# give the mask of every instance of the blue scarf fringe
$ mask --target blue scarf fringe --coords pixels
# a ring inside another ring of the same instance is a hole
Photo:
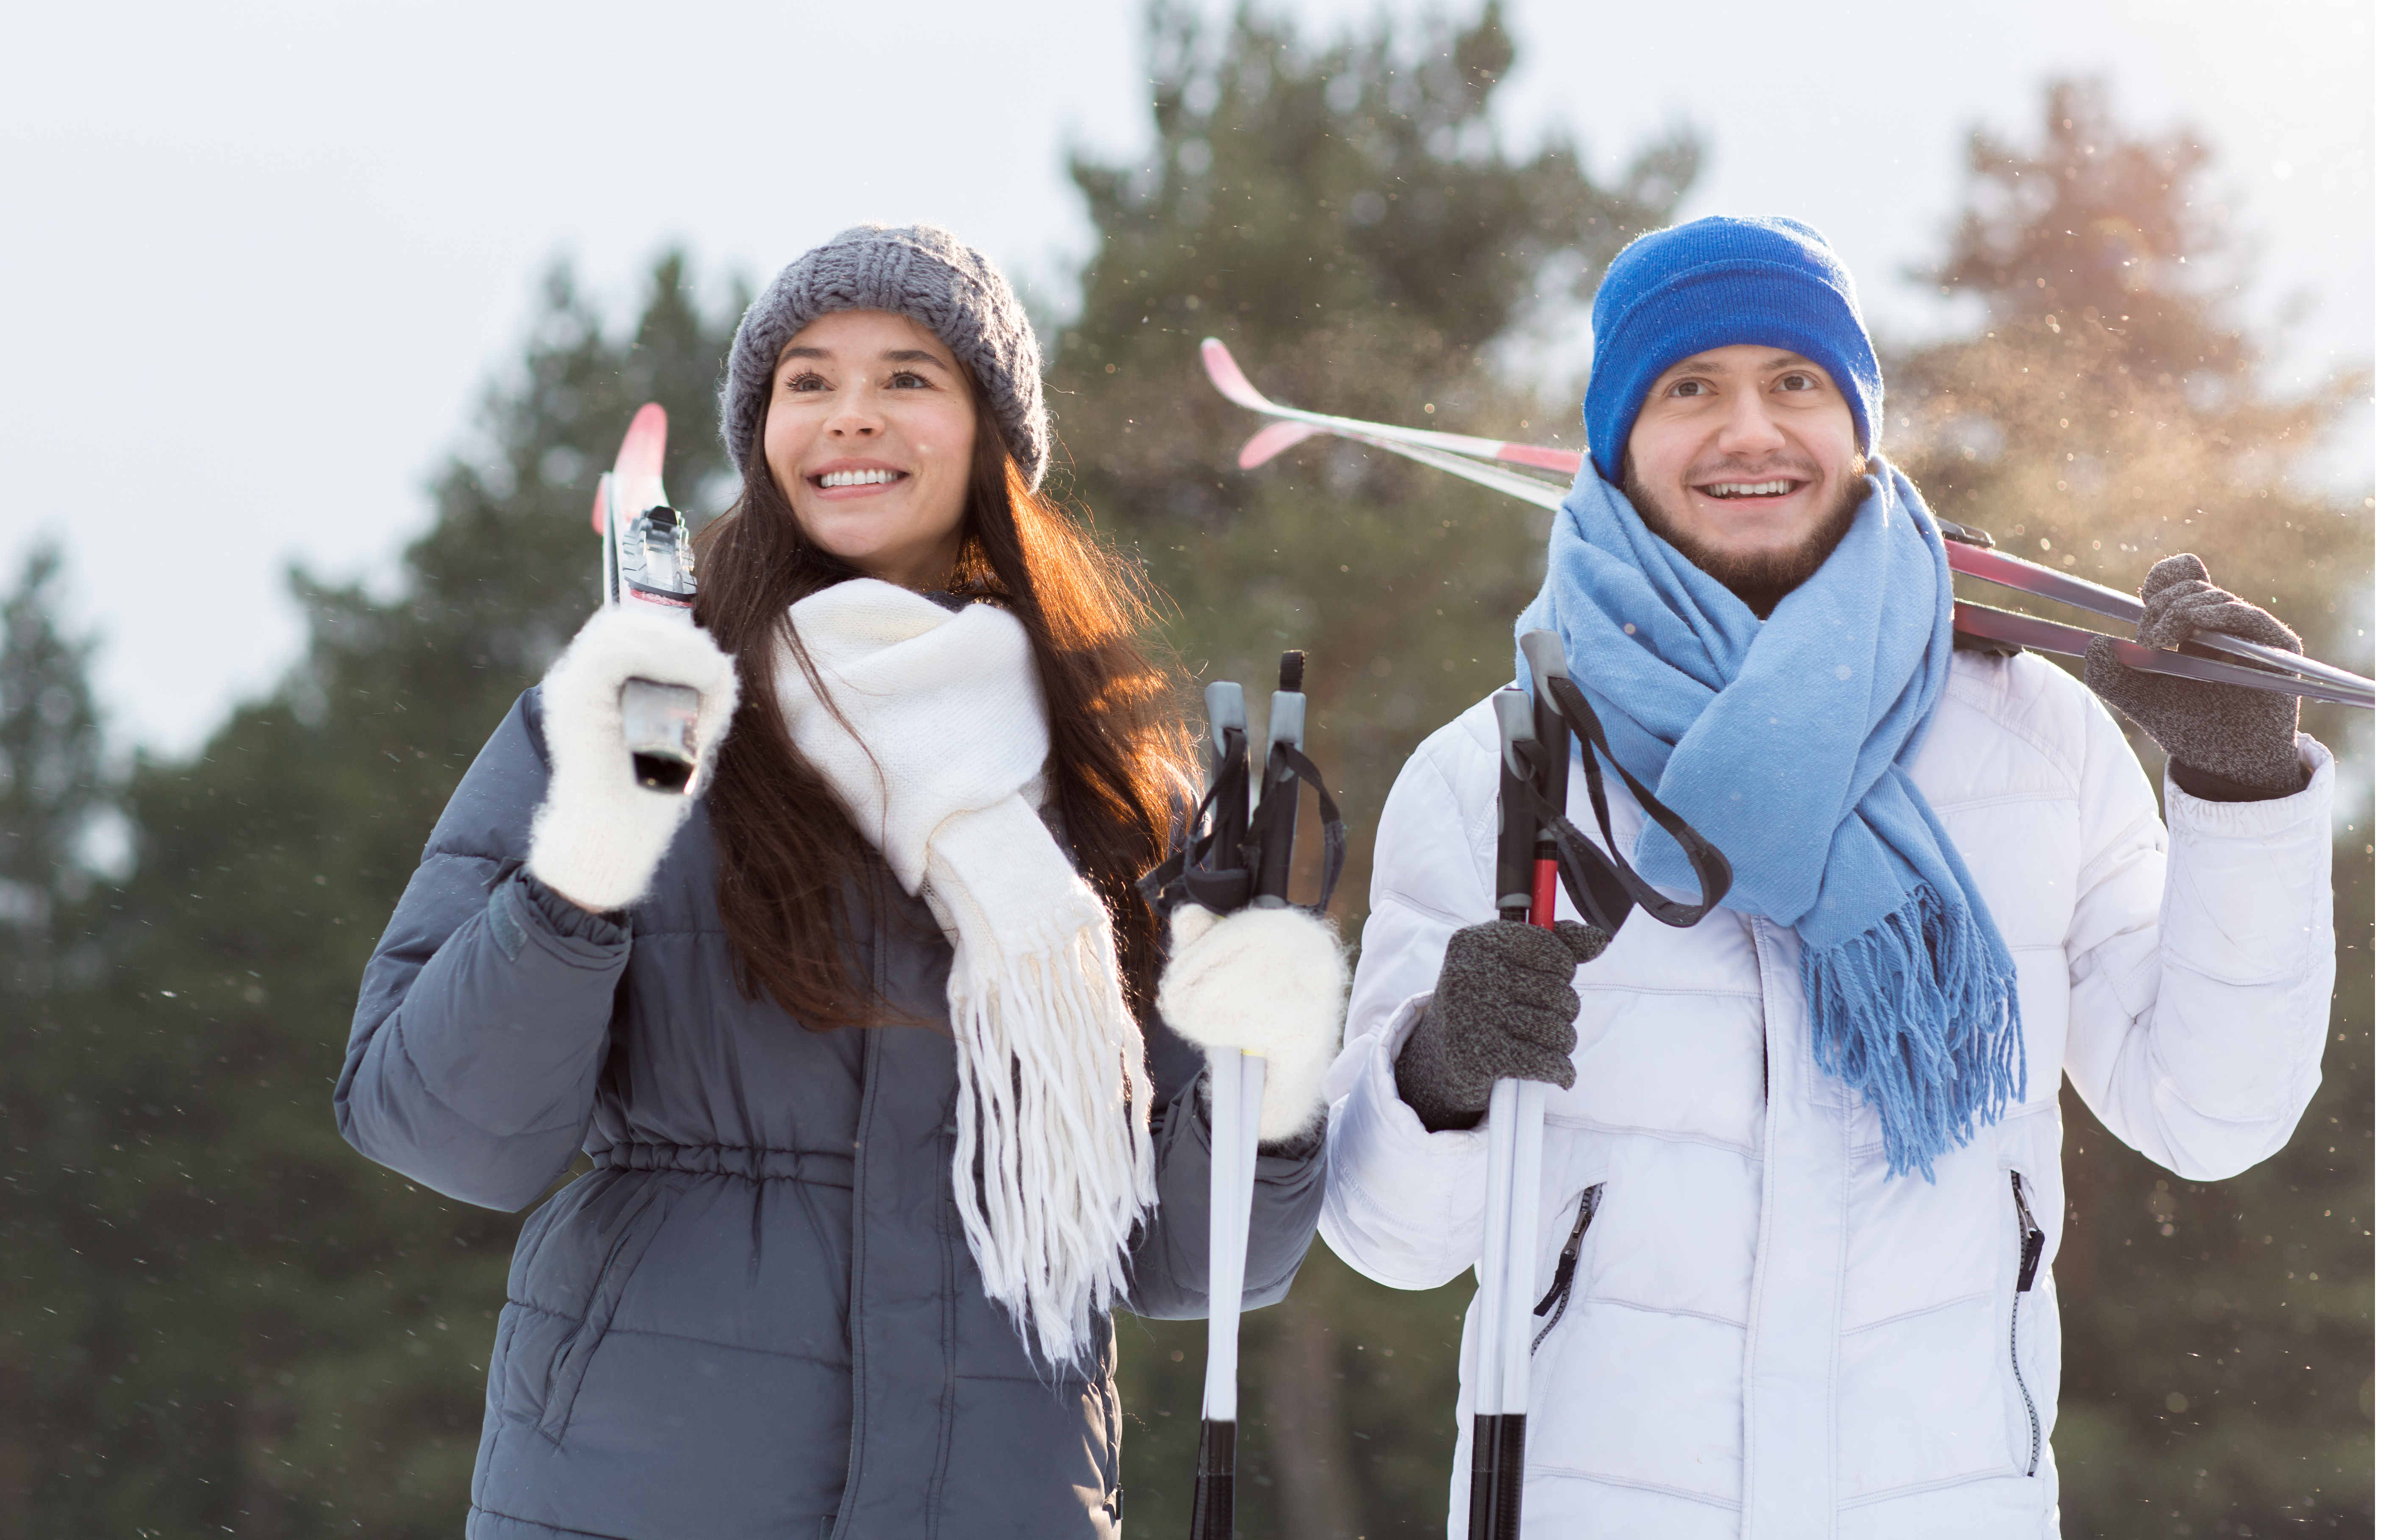
[[[1547,581],[1517,627],[1559,631],[1574,673],[1604,720],[1615,757],[1731,858],[1736,874],[1727,905],[1797,930],[1815,1060],[1877,1112],[1890,1177],[1920,1172],[1994,1122],[2024,1092],[2016,968],[1953,841],[1909,775],[1952,669],[1952,575],[1928,504],[1907,478],[1878,459],[1869,466],[1870,496],[1825,565],[1761,622],[1745,604],[1648,528],[1625,496],[1585,466],[1552,525]],[[1671,841],[1649,826],[1634,852],[1645,876],[1678,887],[1694,881]]]
[[[1814,1056],[1821,1068],[1857,1090],[1879,1116],[1891,1176],[1916,1171],[1934,1183],[1933,1157],[1968,1144],[1977,1132],[1995,1122],[2025,1084],[2026,1064],[2016,974],[2002,964],[1999,949],[1964,905],[1951,906],[1927,883],[1865,932],[1827,950],[1803,948],[1802,968]]]

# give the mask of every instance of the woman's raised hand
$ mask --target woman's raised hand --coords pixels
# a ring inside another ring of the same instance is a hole
[[[737,701],[735,665],[706,632],[681,619],[631,605],[603,608],[585,624],[551,668],[540,690],[549,780],[547,794],[533,819],[528,870],[533,876],[584,908],[600,912],[624,908],[641,898],[666,850],[704,785]],[[633,678],[694,689],[700,698],[696,721],[695,767],[683,793],[652,789],[638,783],[624,733],[622,705],[623,685]]]

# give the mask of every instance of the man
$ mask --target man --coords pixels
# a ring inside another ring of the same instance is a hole
[[[1336,1066],[1324,1234],[1352,1266],[1392,1287],[1437,1287],[1477,1259],[1484,1228],[1485,1111],[1495,1077],[1548,1081],[1535,1347],[1524,1491],[1527,1536],[2053,1536],[2059,1509],[2048,1441],[2060,1368],[2052,1264],[2064,1233],[2058,1076],[2124,1141],[2191,1181],[2227,1178],[2281,1147],[2317,1086],[2332,977],[2327,751],[2297,730],[2293,698],[2089,665],[2089,684],[2166,748],[2167,831],[2123,734],[2088,690],[2040,657],[1955,650],[1945,552],[1918,493],[1873,452],[1882,418],[1879,370],[1845,269],[1817,232],[1789,220],[1714,219],[1644,236],[1619,256],[1596,297],[1587,463],[1555,523],[1545,585],[1517,628],[1555,630],[1622,762],[1727,854],[1736,874],[1725,905],[1688,930],[1637,917],[1612,940],[1576,922],[1552,932],[1496,922],[1492,885],[1498,757],[1488,702],[1427,738],[1387,800],[1344,1055]],[[2165,646],[2201,628],[2292,647],[2293,634],[2178,555],[2153,569],[2142,640]],[[1693,885],[1686,862],[1617,793],[1621,847],[1660,884]],[[1464,1355],[1450,1534],[1463,1534],[1472,1353]]]

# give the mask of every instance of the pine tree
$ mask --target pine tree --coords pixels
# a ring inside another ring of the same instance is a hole
[[[1587,297],[1624,240],[1664,222],[1698,166],[1694,144],[1672,138],[1641,152],[1612,188],[1593,182],[1572,147],[1555,140],[1512,158],[1496,141],[1488,109],[1515,55],[1496,0],[1471,24],[1435,23],[1407,41],[1385,25],[1325,46],[1303,43],[1287,21],[1247,9],[1225,28],[1205,29],[1188,13],[1155,6],[1148,40],[1155,142],[1136,165],[1073,164],[1099,237],[1074,319],[1061,330],[1051,372],[1057,418],[1074,473],[1064,482],[1142,557],[1181,613],[1169,636],[1198,678],[1272,679],[1278,650],[1309,649],[1313,737],[1353,808],[1372,809],[1415,741],[1508,675],[1508,623],[1537,584],[1548,517],[1399,460],[1318,440],[1250,475],[1232,469],[1233,448],[1262,424],[1217,396],[1202,378],[1196,344],[1207,333],[1226,341],[1263,392],[1350,415],[1567,443],[1580,436],[1571,403],[1545,403],[1502,373],[1500,346],[1565,302]],[[1355,827],[1342,912],[1361,915],[1372,830]]]
[[[1074,317],[1056,327],[1050,388],[1065,452],[1061,484],[1142,560],[1176,608],[1165,638],[1199,679],[1240,679],[1263,702],[1281,649],[1307,649],[1311,747],[1351,818],[1350,857],[1336,908],[1349,934],[1363,918],[1375,809],[1416,742],[1511,675],[1513,620],[1538,584],[1549,516],[1406,462],[1319,439],[1250,475],[1233,469],[1234,449],[1262,423],[1216,396],[1200,372],[1199,339],[1217,334],[1271,395],[1348,415],[1578,445],[1575,403],[1543,401],[1504,366],[1506,344],[1564,307],[1586,299],[1626,239],[1664,223],[1699,165],[1696,145],[1678,137],[1648,147],[1612,185],[1592,181],[1574,148],[1555,140],[1512,156],[1494,135],[1488,107],[1516,56],[1496,0],[1473,19],[1309,43],[1287,20],[1252,8],[1216,27],[1162,5],[1149,12],[1152,147],[1130,164],[1074,163],[1098,237]],[[1244,1532],[1256,1536],[1438,1533],[1446,1499],[1458,1320],[1471,1287],[1401,1295],[1361,1280],[1319,1244],[1284,1306],[1247,1318]],[[1173,1534],[1188,1509],[1202,1337],[1197,1325],[1122,1321],[1129,1534]]]
[[[33,550],[14,592],[0,603],[0,945],[7,971],[0,977],[23,999],[47,988],[54,914],[85,895],[90,884],[84,845],[112,805],[102,766],[102,733],[87,675],[91,643],[64,635],[54,614],[61,557],[54,545],[43,545]]]
[[[667,482],[680,498],[697,496],[722,472],[710,393],[738,307],[707,314],[675,257],[659,264],[634,334],[612,335],[561,270],[549,279],[519,375],[491,391],[477,442],[436,480],[433,527],[407,551],[398,599],[294,579],[311,619],[308,655],[271,698],[240,708],[191,761],[141,760],[123,796],[140,859],[125,883],[102,886],[64,920],[108,965],[63,1025],[31,1176],[6,1194],[9,1223],[46,1215],[57,1269],[26,1310],[54,1311],[32,1339],[38,1412],[22,1461],[25,1533],[449,1535],[461,1521],[481,1419],[486,1357],[519,1220],[436,1197],[360,1158],[337,1137],[329,1104],[362,968],[440,808],[484,737],[596,603],[596,549],[587,519],[596,478],[638,403],[660,399],[675,421]]]
[[[1983,527],[2020,553],[2133,591],[2152,562],[2183,549],[2202,555],[2217,582],[2278,611],[2316,653],[2365,667],[2373,502],[2292,476],[2321,433],[2368,389],[2365,373],[2284,396],[2264,388],[2262,335],[2234,313],[2246,259],[2204,181],[2209,154],[2190,132],[2144,139],[2117,122],[2096,82],[2057,82],[2048,93],[2041,143],[2027,148],[1976,135],[1966,207],[1934,277],[1945,290],[1986,302],[1986,332],[1893,360],[1889,445],[1943,514]],[[2370,1528],[2371,1160],[2372,827],[2367,812],[2338,831],[2338,996],[2321,1090],[2288,1148],[2241,1177],[2217,1184],[2180,1182],[2123,1146],[2066,1090],[2067,1233],[2054,1276],[2064,1293],[2066,1373],[2053,1444],[2063,1466],[2066,1534],[2266,1534]],[[2342,754],[2364,758],[2368,714],[2304,704],[2304,727]],[[1981,586],[1963,595],[2017,608],[2014,595]],[[2161,774],[2160,750],[2138,739],[2151,774]]]
[[[2134,138],[2113,119],[2103,89],[2093,82],[2059,82],[2049,90],[2041,145],[2028,150],[1977,133],[1971,149],[1971,197],[1934,278],[1944,292],[1986,301],[1986,332],[1896,359],[1887,445],[1944,515],[1983,527],[2021,553],[2133,591],[2152,562],[2178,550],[2198,551],[2220,582],[2278,609],[2317,652],[2366,657],[2348,602],[2367,568],[2372,507],[2292,475],[2349,407],[2367,395],[2367,371],[2349,370],[2295,395],[2264,389],[2260,342],[2234,312],[2246,260],[2202,179],[2209,154],[2188,131],[2157,141]]]
[[[58,1308],[74,1309],[70,1286],[80,1269],[62,1237],[71,1221],[50,1181],[61,1133],[76,1121],[65,1073],[74,1050],[72,1000],[90,982],[98,959],[72,944],[71,911],[91,889],[87,843],[114,808],[104,769],[102,733],[88,679],[91,644],[64,633],[56,614],[60,556],[47,544],[33,551],[14,591],[0,605],[0,1534],[33,1534],[28,1493],[46,1451],[42,1423],[58,1395],[71,1391],[77,1369],[51,1350]]]

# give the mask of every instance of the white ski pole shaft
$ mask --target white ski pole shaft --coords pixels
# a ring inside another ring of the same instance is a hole
[[[1509,1209],[1505,1237],[1508,1252],[1502,1277],[1501,1416],[1522,1421],[1528,1404],[1532,1308],[1537,1282],[1544,1112],[1547,1085],[1542,1081],[1515,1081],[1509,1183]]]
[[[1475,1360],[1472,1473],[1468,1540],[1514,1540],[1519,1530],[1525,1420],[1528,1403],[1531,1297],[1536,1268],[1539,1178],[1545,1085],[1537,1081],[1503,1079],[1495,1083],[1485,1127],[1488,1147],[1485,1225]]]
[[[1256,1171],[1258,1115],[1265,1086],[1265,1058],[1233,1048],[1210,1049],[1211,1127],[1211,1193],[1208,1346],[1191,1534],[1193,1540],[1231,1540],[1234,1521],[1239,1321],[1246,1279],[1250,1226]]]
[[[1212,1136],[1208,1353],[1203,1405],[1204,1420],[1230,1421],[1237,1420],[1237,1371],[1239,1318],[1247,1262],[1249,1232],[1256,1159],[1258,1099],[1264,1082],[1265,1059],[1235,1048],[1210,1049]]]

